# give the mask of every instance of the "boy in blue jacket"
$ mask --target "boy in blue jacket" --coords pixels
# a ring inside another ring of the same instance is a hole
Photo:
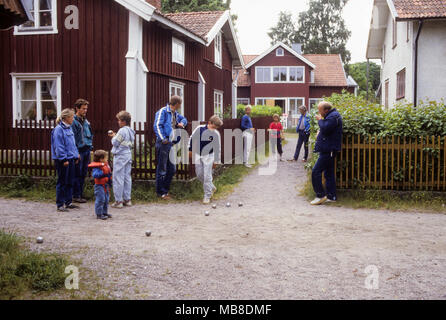
[[[342,118],[338,111],[328,102],[323,101],[319,105],[319,114],[315,117],[318,121],[320,129],[317,139],[314,152],[319,153],[319,157],[312,171],[312,182],[316,197],[311,203],[313,205],[319,205],[328,202],[334,202],[337,200],[336,189],[335,172],[334,170],[337,153],[341,151],[342,142],[343,126]],[[326,180],[326,191],[324,188],[322,182],[322,174],[323,172]]]
[[[53,130],[51,134],[51,144],[52,158],[55,163],[58,178],[56,188],[56,196],[57,212],[68,212],[68,209],[77,209],[78,207],[72,204],[73,198],[73,188],[75,177],[75,166],[79,159],[79,154],[76,145],[73,131],[71,127],[74,120],[74,112],[70,109],[64,109],[61,113],[60,118],[56,121],[57,125]]]
[[[169,200],[171,199],[169,194],[171,183],[176,171],[176,166],[169,160],[170,151],[174,145],[180,142],[180,138],[175,139],[175,129],[185,129],[188,123],[186,118],[178,113],[182,104],[182,98],[177,96],[173,96],[168,105],[157,112],[155,116],[154,130],[156,135],[156,157],[157,161],[156,176],[156,191],[158,196],[165,200]]]
[[[221,137],[218,129],[223,126],[223,121],[218,116],[214,115],[209,120],[207,125],[198,126],[194,131],[189,141],[189,156],[191,160],[194,156],[192,164],[195,164],[195,169],[198,180],[203,183],[204,195],[203,204],[209,204],[213,195],[217,189],[213,183],[213,170],[217,164],[221,164]]]

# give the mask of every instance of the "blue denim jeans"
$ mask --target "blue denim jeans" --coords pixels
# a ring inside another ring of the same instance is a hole
[[[72,204],[73,192],[73,186],[75,178],[75,160],[73,159],[68,161],[70,164],[66,167],[64,166],[64,162],[60,160],[55,160],[55,165],[58,177],[57,181],[56,190],[56,199],[57,207],[60,208],[64,206],[64,205],[68,205]]]
[[[294,160],[298,160],[302,146],[304,145],[304,152],[305,150],[304,160],[308,160],[309,152],[309,143],[310,133],[306,133],[305,131],[299,130],[299,137],[298,142],[295,153],[294,158]]]
[[[164,145],[161,140],[157,139],[156,144],[156,157],[157,161],[156,176],[156,191],[159,197],[169,193],[170,189],[171,183],[176,172],[176,166],[170,161],[169,157],[172,147],[171,143]]]
[[[109,214],[108,213],[109,197],[109,188],[108,186],[100,185],[95,185],[94,189],[95,199],[95,211],[96,215],[100,217],[101,216]]]
[[[91,153],[89,149],[86,150],[78,152],[80,153],[80,160],[76,166],[76,176],[74,185],[73,194],[74,198],[82,198],[83,196],[85,181],[88,171],[88,165],[90,164],[91,160]]]
[[[322,198],[326,196],[331,200],[337,200],[336,191],[336,185],[334,168],[335,166],[336,153],[335,152],[331,153],[320,153],[319,158],[316,163],[313,169],[312,174],[312,182],[315,193],[318,198]],[[322,174],[323,172],[326,180],[326,191],[324,188],[322,182]]]

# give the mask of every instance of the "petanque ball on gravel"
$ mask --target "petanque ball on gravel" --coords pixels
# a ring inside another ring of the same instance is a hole
[[[206,211],[205,214],[205,216],[210,216],[210,212],[208,211]]]
[[[232,206],[231,205],[229,202],[226,204],[226,208],[227,206],[228,208]]]
[[[238,205],[239,207],[243,207],[243,203],[241,201]]]
[[[146,231],[146,233],[145,233],[147,237],[149,237],[153,234],[152,233],[151,231]]]
[[[37,237],[36,241],[38,244],[42,244],[44,241],[45,240],[41,237]]]
[[[213,209],[217,209],[217,205],[215,204],[213,205],[212,206]]]

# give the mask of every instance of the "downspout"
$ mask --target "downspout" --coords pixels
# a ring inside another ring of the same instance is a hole
[[[419,20],[419,26],[415,40],[414,60],[414,107],[416,108],[418,104],[418,43],[420,35],[422,30],[423,24],[423,20]]]

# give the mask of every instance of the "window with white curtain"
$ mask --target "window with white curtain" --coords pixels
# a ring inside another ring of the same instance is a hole
[[[178,39],[174,38],[172,38],[172,61],[173,63],[177,63],[183,66],[185,65],[185,43],[182,41]]]
[[[271,83],[276,82],[281,83],[285,83],[289,82],[294,83],[305,83],[305,67],[301,66],[274,66],[272,67],[256,67],[256,83]]]
[[[223,92],[219,91],[215,90],[217,91],[214,91],[214,114],[220,116],[218,117],[223,117]]]
[[[38,34],[53,33],[57,33],[57,0],[22,0],[22,3],[29,20],[31,20],[15,28],[14,35]]]
[[[184,115],[184,84],[179,83],[175,82],[170,82],[169,89],[169,98],[172,98],[173,96],[177,96],[181,97],[183,101],[182,100],[181,110],[178,112],[182,115]]]
[[[267,82],[271,82],[271,68],[269,67],[256,67],[256,82],[259,83]]]
[[[13,106],[14,120],[28,120],[35,121],[56,120],[61,111],[61,74],[13,74]]]
[[[219,67],[222,67],[222,34],[220,31],[215,38],[214,44],[215,48],[215,65]]]

